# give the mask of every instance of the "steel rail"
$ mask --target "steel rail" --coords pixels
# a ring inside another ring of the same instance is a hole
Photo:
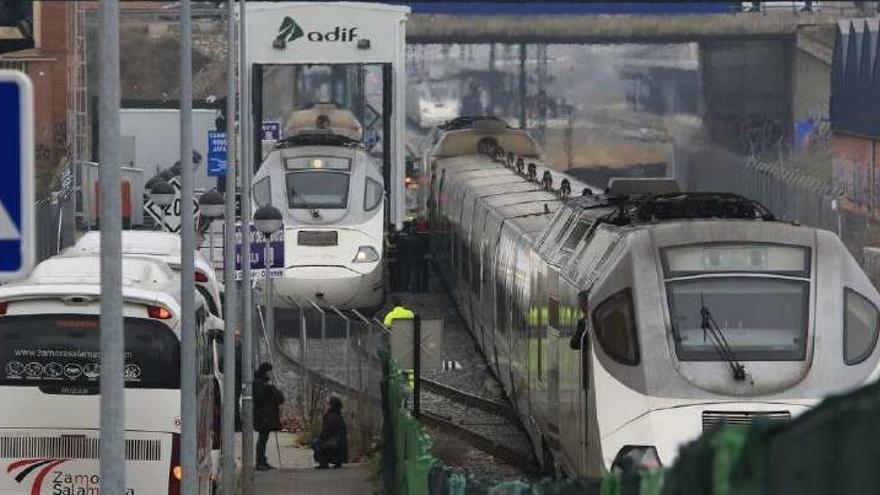
[[[525,455],[521,452],[501,444],[485,436],[464,427],[434,413],[422,410],[420,420],[424,423],[432,425],[463,438],[475,447],[508,463],[524,472],[532,474],[538,474],[539,470],[537,465],[529,455]]]
[[[501,402],[472,394],[427,378],[420,378],[420,382],[424,389],[433,393],[479,409],[488,413],[504,417],[513,421],[518,422],[519,418],[513,409]]]

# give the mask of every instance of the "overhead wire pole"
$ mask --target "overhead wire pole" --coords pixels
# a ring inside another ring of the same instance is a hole
[[[101,373],[100,390],[100,485],[102,494],[120,494],[125,492],[124,385],[123,374],[124,362],[123,303],[122,299],[121,212],[120,163],[119,150],[120,128],[119,17],[119,0],[104,0],[101,5],[99,112],[99,174],[101,205],[100,232],[101,258],[100,262],[101,276],[100,359]]]
[[[227,168],[225,180],[225,217],[224,250],[225,320],[222,410],[221,421],[222,459],[221,483],[222,493],[235,493],[235,400],[237,393],[235,389],[236,381],[235,341],[234,334],[237,321],[237,307],[239,302],[236,296],[235,267],[235,228],[236,222],[235,201],[237,182],[235,161],[236,84],[235,17],[234,2],[230,0],[227,4],[227,90],[226,113],[227,155]]]
[[[181,192],[180,222],[181,240],[181,337],[182,342],[181,371],[181,401],[182,435],[181,443],[182,495],[196,495],[198,488],[197,434],[198,430],[196,356],[194,254],[195,249],[194,212],[192,113],[192,37],[190,0],[180,0],[181,48],[180,53],[180,136]]]
[[[242,182],[241,201],[242,265],[243,312],[242,353],[242,414],[242,487],[245,495],[252,493],[254,461],[253,422],[253,336],[252,299],[253,293],[251,275],[251,225],[252,221],[251,194],[251,181],[253,172],[251,146],[251,136],[252,128],[250,102],[251,95],[249,62],[247,55],[246,2],[242,1],[240,5],[240,25],[239,34],[240,64],[239,72],[240,90],[240,126],[241,140],[240,157]]]

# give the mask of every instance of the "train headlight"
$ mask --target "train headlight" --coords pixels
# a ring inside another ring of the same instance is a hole
[[[654,446],[647,446],[625,445],[618,452],[612,464],[612,471],[618,470],[625,472],[633,470],[648,470],[662,468],[662,463]]]
[[[353,260],[354,263],[368,263],[375,262],[379,260],[379,256],[377,252],[373,247],[369,246],[360,246],[356,255]]]

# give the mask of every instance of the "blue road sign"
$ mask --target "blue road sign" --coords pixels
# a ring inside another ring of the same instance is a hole
[[[280,122],[274,121],[263,121],[262,124],[262,140],[267,140],[278,141],[280,138]]]
[[[34,242],[33,219],[34,197],[33,187],[34,177],[34,146],[33,93],[31,81],[23,72],[0,69],[0,146],[0,220],[0,280],[8,280],[25,276],[32,267],[34,259]]]
[[[251,225],[250,235],[251,245],[251,279],[264,279],[266,266],[265,253],[265,236]],[[270,236],[270,278],[278,278],[283,276],[284,266],[284,233],[283,229]],[[235,280],[242,280],[242,266],[241,259],[242,243],[241,228],[239,224],[236,228],[235,265]]]
[[[213,131],[208,131],[208,165],[207,172],[209,176],[220,176],[225,175],[227,168],[227,141],[225,132]]]

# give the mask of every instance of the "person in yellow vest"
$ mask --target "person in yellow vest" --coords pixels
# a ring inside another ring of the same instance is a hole
[[[412,311],[404,306],[400,297],[398,296],[392,296],[392,308],[385,316],[383,321],[384,325],[390,329],[392,326],[395,319],[414,319],[415,315]]]
[[[411,320],[415,318],[414,312],[404,306],[400,296],[392,296],[392,309],[384,316],[383,324],[391,330],[394,321],[398,319],[407,319]],[[402,372],[407,379],[410,389],[414,389],[414,374],[412,369],[403,369]]]

